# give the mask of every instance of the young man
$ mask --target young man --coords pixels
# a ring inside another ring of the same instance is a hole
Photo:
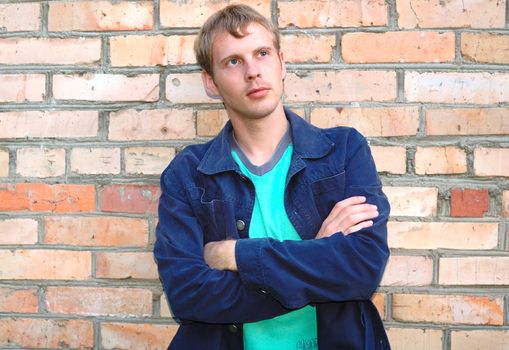
[[[154,250],[162,283],[174,315],[180,322],[180,327],[169,348],[190,350],[287,349],[390,349],[380,317],[370,300],[379,283],[389,254],[386,237],[386,223],[389,213],[389,205],[383,192],[366,140],[352,128],[317,129],[282,106],[283,83],[286,72],[277,29],[265,18],[247,6],[231,5],[213,15],[202,27],[195,44],[197,59],[203,70],[203,83],[208,94],[222,99],[230,120],[219,135],[208,143],[188,147],[178,154],[162,175],[157,237]]]

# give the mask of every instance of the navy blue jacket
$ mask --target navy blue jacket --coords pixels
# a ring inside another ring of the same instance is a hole
[[[239,350],[243,348],[242,324],[274,317],[309,304],[316,306],[319,349],[390,349],[382,322],[370,299],[380,283],[389,254],[386,226],[390,208],[382,187],[366,140],[355,129],[343,127],[320,130],[289,111],[285,110],[291,129],[294,151],[289,170],[285,195],[285,206],[289,219],[303,240],[280,242],[269,238],[248,239],[248,232],[255,199],[255,187],[240,171],[231,154],[228,136],[232,126],[229,122],[217,137],[207,143],[187,147],[178,154],[161,176],[162,191],[154,251],[162,284],[173,313],[181,324],[169,348],[180,350]],[[377,205],[379,213],[373,226],[346,236],[339,232],[327,238],[313,239],[336,202],[357,195],[365,196],[368,203]],[[208,241],[236,239],[236,256],[239,273],[210,268],[203,259],[203,247]]]

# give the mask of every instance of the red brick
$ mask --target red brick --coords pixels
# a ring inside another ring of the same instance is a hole
[[[0,219],[0,244],[14,245],[25,244],[33,244],[37,243],[38,237],[38,223],[36,220],[27,218],[12,218],[10,219]]]
[[[73,173],[80,174],[120,174],[120,148],[79,148],[77,147],[72,149],[71,154],[71,169]]]
[[[8,150],[0,149],[0,177],[7,177],[9,174],[9,152]],[[1,123],[1,114],[0,116],[0,125]]]
[[[415,170],[416,174],[428,175],[429,174],[456,174],[465,173],[467,169],[466,152],[461,148],[453,146],[438,146],[436,147],[417,147],[415,155]]]
[[[336,43],[335,35],[296,34],[298,35],[283,35],[281,38],[281,50],[284,54],[284,60],[287,62],[293,62],[297,63],[304,62],[331,62],[332,58],[333,49]]]
[[[159,186],[139,185],[127,185],[113,184],[104,187],[100,192],[100,201],[101,209],[106,212],[144,213],[156,213],[160,195]]]
[[[388,11],[386,2],[382,0],[371,0],[349,1],[334,0],[328,1],[305,0],[287,2],[279,1],[278,6],[279,17],[278,22],[280,26],[285,27],[293,26],[300,27],[350,27],[373,26],[383,26],[387,24],[387,15]]]
[[[481,257],[446,257],[440,258],[439,283],[450,285],[509,285],[509,257],[505,256]]]
[[[383,278],[381,282],[381,286],[423,286],[432,284],[433,272],[433,262],[432,258],[423,256],[398,256],[392,255],[389,259],[388,264],[385,270]]]
[[[91,349],[94,344],[94,330],[93,321],[87,320],[39,319],[21,318],[0,318],[0,346],[8,348],[16,347],[29,348],[58,348]]]
[[[10,4],[0,4],[0,28],[8,32],[23,31],[37,31],[40,29],[41,9],[41,5],[38,3],[14,3]]]
[[[472,1],[454,0],[443,1],[439,0],[399,0],[396,2],[398,23],[400,28],[456,28],[460,27],[473,28],[505,28],[505,2],[497,0]]]
[[[46,91],[46,78],[44,74],[0,74],[0,102],[23,102],[28,101],[39,102],[44,100]]]
[[[152,312],[152,293],[149,289],[132,288],[67,287],[59,286],[57,287],[47,287],[46,294],[46,307],[48,312],[64,314],[95,315],[124,316],[150,316]]]
[[[0,265],[2,268],[0,271],[0,279],[27,280],[25,279],[44,280],[85,280],[91,278],[91,256],[90,252],[80,251],[58,250],[48,250],[39,249],[35,250],[0,250]]]
[[[105,278],[124,279],[128,278],[141,279],[158,279],[159,276],[152,252],[137,252],[115,253],[105,253],[96,253],[96,278]]]
[[[30,313],[37,313],[38,309],[38,296],[37,289],[34,288],[30,289],[12,288],[8,288],[0,287],[0,312]],[[0,341],[1,343],[1,336]]]
[[[385,319],[385,294],[381,293],[376,293],[372,296],[371,300],[375,306],[382,319]]]
[[[161,317],[170,318],[174,317],[170,309],[166,298],[164,294],[160,296],[160,313]]]
[[[502,200],[502,213],[505,217],[509,217],[509,191],[503,191]]]
[[[475,175],[480,176],[509,176],[509,162],[506,160],[509,159],[509,148],[491,148],[479,147],[474,150],[474,171]]]
[[[477,33],[461,33],[461,53],[466,60],[480,63],[509,64],[509,35],[505,34]]]
[[[99,62],[101,57],[101,40],[93,38],[67,38],[63,39],[57,38],[5,38],[0,40],[0,64],[12,65],[31,64],[53,64],[57,65],[70,64],[95,64]]]
[[[451,350],[483,350],[487,349],[492,350],[506,350],[509,343],[509,331],[501,329],[479,330],[475,330],[455,330],[451,331]]]
[[[300,102],[311,101],[332,102],[373,101],[388,101],[396,99],[396,76],[395,72],[387,71],[369,71],[341,70],[343,71],[315,72],[310,72],[305,76],[299,76],[294,73],[288,73],[285,82],[286,100]]]
[[[156,350],[165,350],[169,343],[176,333],[178,326],[174,325],[143,324],[121,323],[109,323],[103,322],[101,325],[101,349],[109,350],[118,349]]]
[[[379,172],[385,172],[393,174],[406,174],[406,148],[397,146],[374,146],[370,146],[372,155],[376,164],[377,170]]]
[[[451,109],[430,109],[426,110],[426,135],[500,135],[509,134],[509,108],[463,108]]]
[[[169,74],[166,80],[166,97],[170,102],[177,103],[219,103],[222,101],[218,98],[208,97],[204,89],[200,73],[179,73],[177,74]]]
[[[103,31],[126,30],[149,30],[153,28],[153,6],[152,1],[125,1],[121,2],[109,1],[83,1],[77,2],[65,1],[49,2],[48,25],[49,31]]]
[[[374,33],[354,32],[356,33],[347,33],[342,36],[341,48],[343,58],[346,63],[376,63],[399,62],[450,62],[454,60],[455,56],[455,38],[454,33],[450,32],[445,33],[433,32],[396,32]],[[374,46],[378,49],[373,50]]]
[[[48,212],[82,212],[95,210],[95,185],[59,184],[54,185],[38,183],[20,183],[18,184],[0,184],[0,211],[25,211]]]
[[[54,216],[45,218],[45,228],[46,230],[44,242],[48,244],[95,246],[145,246],[148,242],[148,225],[146,220],[135,218],[113,217],[104,216],[98,217],[58,217]]]
[[[454,217],[482,217],[489,210],[489,194],[487,189],[451,189],[451,210],[450,215]]]
[[[22,176],[31,177],[53,177],[65,175],[65,149],[37,148],[26,147],[18,149],[17,154],[16,173]]]
[[[433,187],[414,187],[392,186],[384,186],[384,191],[388,198],[391,206],[391,216],[436,216],[437,211],[438,189]]]
[[[175,156],[175,148],[169,147],[131,147],[125,149],[125,165],[126,173],[131,174],[150,174],[157,175],[161,174],[168,164]]]
[[[503,298],[479,296],[447,295],[403,294],[393,294],[393,318],[398,321],[411,322],[424,322],[454,324],[489,325],[503,325]]]
[[[438,329],[428,329],[406,328],[399,328],[389,327],[387,331],[392,350],[406,350],[410,349],[417,350],[429,350],[442,349],[444,338],[443,331]]]
[[[211,137],[217,135],[223,127],[228,120],[228,115],[224,109],[214,109],[212,110],[201,110],[197,111],[197,135],[200,136]]]

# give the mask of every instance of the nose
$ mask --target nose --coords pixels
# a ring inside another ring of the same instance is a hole
[[[257,64],[254,60],[250,60],[245,62],[245,69],[246,69],[245,73],[245,77],[247,81],[255,80],[256,79],[262,76],[261,75],[259,68]]]

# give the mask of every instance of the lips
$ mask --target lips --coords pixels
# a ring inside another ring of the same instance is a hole
[[[270,89],[265,87],[260,87],[258,88],[250,89],[246,95],[249,97],[260,97],[265,96]]]

